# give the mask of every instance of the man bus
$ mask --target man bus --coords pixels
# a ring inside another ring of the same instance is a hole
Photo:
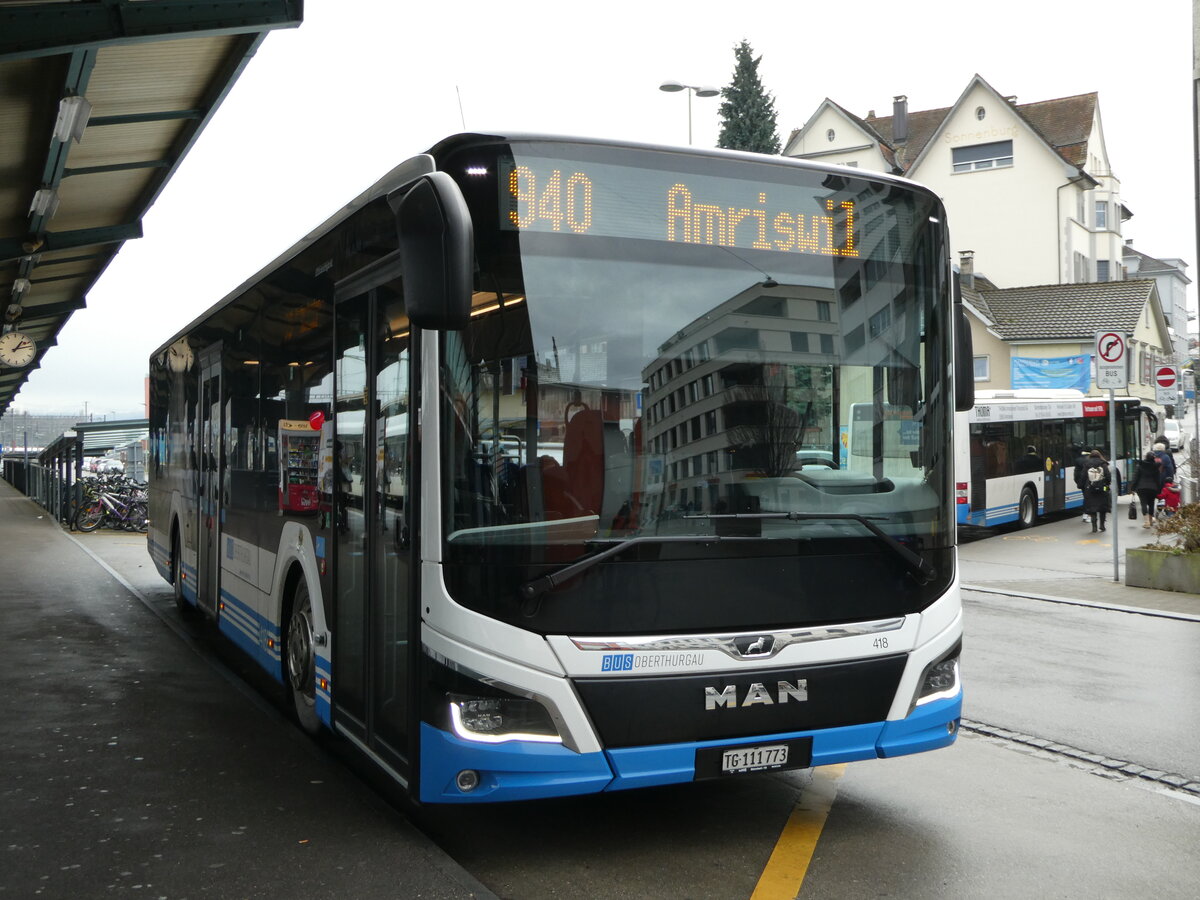
[[[151,358],[151,553],[185,613],[201,613],[284,686],[301,726],[340,734],[421,802],[477,802],[596,792],[898,755],[950,745],[962,711],[958,671],[961,624],[952,497],[951,430],[956,328],[944,211],[935,195],[902,179],[759,155],[528,136],[459,135],[406,162],[164,344]],[[849,467],[840,441],[854,408],[861,440]],[[815,448],[828,465],[800,465],[799,448]],[[885,428],[884,411],[904,410],[903,429]]]

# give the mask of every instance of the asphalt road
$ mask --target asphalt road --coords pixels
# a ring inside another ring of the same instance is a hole
[[[970,687],[964,702],[964,717],[1168,773],[1178,773],[1200,783],[1200,623],[993,595],[967,594],[964,617],[970,647],[963,660],[963,678]]]

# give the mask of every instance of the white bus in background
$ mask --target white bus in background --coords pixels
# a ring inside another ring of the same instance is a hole
[[[1087,396],[1075,389],[977,391],[973,410],[955,414],[955,488],[956,520],[959,525],[991,526],[1016,522],[1027,528],[1041,515],[1082,506],[1082,493],[1073,480],[1076,461],[1085,450],[1099,449],[1118,470],[1122,492],[1126,492],[1133,467],[1157,430],[1157,416],[1137,398],[1116,397],[1118,422],[1116,456],[1109,452],[1110,437],[1107,398]]]

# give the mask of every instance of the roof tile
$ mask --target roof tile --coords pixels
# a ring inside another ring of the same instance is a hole
[[[1157,289],[1154,280],[1129,280],[1123,281],[1038,286],[979,291],[979,295],[994,323],[996,332],[1005,340],[1090,340],[1097,330],[1110,329],[1132,332],[1147,303]]]

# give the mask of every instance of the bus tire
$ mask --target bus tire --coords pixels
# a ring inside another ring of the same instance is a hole
[[[1027,486],[1023,489],[1019,500],[1018,517],[1019,527],[1028,528],[1034,525],[1037,519],[1037,497],[1033,488]]]
[[[306,733],[316,734],[320,727],[320,721],[315,710],[315,648],[312,605],[307,585],[302,576],[296,586],[287,623],[284,648],[285,684],[297,722]]]

